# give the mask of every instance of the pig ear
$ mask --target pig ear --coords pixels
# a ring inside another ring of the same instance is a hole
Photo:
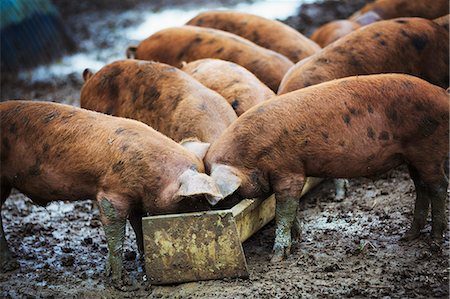
[[[186,149],[195,154],[199,159],[203,161],[203,159],[205,156],[210,146],[210,143],[205,143],[200,141],[196,139],[185,139],[180,142],[180,146],[181,145]]]
[[[215,183],[218,187],[222,196],[224,198],[234,193],[240,186],[242,182],[242,173],[236,168],[231,166],[223,165],[213,165],[211,171],[211,176]]]
[[[185,197],[191,197],[195,196],[204,195],[210,204],[214,206],[218,202],[223,199],[222,195],[217,187],[211,177],[203,173],[199,173],[191,169],[187,169],[179,178],[180,186],[174,197],[177,202],[182,200]]]
[[[136,56],[137,46],[129,46],[126,51],[126,57],[129,59],[135,59]]]
[[[375,11],[369,11],[357,17],[354,21],[361,25],[362,26],[364,26],[378,21],[382,19],[381,18]]]
[[[85,82],[91,78],[94,74],[89,68],[86,68],[83,72],[83,74],[82,75]]]

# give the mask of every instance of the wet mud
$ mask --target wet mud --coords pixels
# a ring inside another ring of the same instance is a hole
[[[340,202],[334,200],[334,183],[325,181],[304,197],[300,204],[304,223],[302,239],[287,259],[277,264],[270,263],[270,256],[274,240],[275,228],[273,220],[243,244],[250,273],[250,279],[231,279],[195,282],[168,286],[152,286],[148,284],[138,255],[133,231],[127,223],[124,250],[125,271],[130,283],[136,285],[138,290],[123,292],[109,287],[105,275],[107,246],[97,207],[93,201],[82,201],[73,203],[55,202],[45,207],[37,206],[20,193],[14,192],[3,206],[2,213],[4,228],[9,245],[19,261],[20,269],[0,275],[0,298],[449,298],[449,237],[446,231],[442,253],[430,250],[430,218],[419,240],[404,242],[399,240],[411,223],[415,196],[414,186],[404,166],[374,180],[363,178],[350,180],[348,196]],[[81,74],[75,73],[42,82],[34,82],[6,74],[1,75],[1,100],[12,98],[26,98],[61,102],[79,106],[79,94],[82,84]],[[128,27],[141,21],[130,17],[112,22],[115,11],[88,10],[84,15],[68,14],[67,21],[79,40],[86,40],[79,45],[87,49],[104,49],[99,55],[113,55],[108,50],[110,45],[128,42],[117,40],[118,33],[114,33],[114,26]],[[314,25],[301,25],[310,28]]]

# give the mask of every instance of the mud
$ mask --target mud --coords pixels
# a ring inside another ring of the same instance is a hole
[[[20,269],[0,275],[0,298],[347,298],[449,298],[449,237],[446,233],[443,252],[439,253],[430,251],[430,219],[421,238],[411,242],[401,242],[400,239],[411,223],[415,192],[406,168],[402,167],[374,180],[360,178],[349,181],[349,195],[341,202],[334,201],[334,185],[331,180],[324,182],[306,196],[300,205],[304,222],[302,241],[294,246],[292,255],[280,263],[270,264],[270,256],[274,240],[275,226],[273,221],[243,244],[250,272],[250,279],[231,279],[197,282],[166,286],[148,286],[137,252],[134,233],[128,223],[126,229],[124,267],[130,283],[139,287],[134,291],[122,292],[108,287],[105,275],[107,244],[100,221],[98,209],[92,200],[73,203],[56,202],[44,207],[37,206],[19,193],[13,193],[3,206],[2,215],[7,239],[20,264]],[[141,20],[126,16],[118,20],[110,21],[117,11],[87,11],[83,15],[71,14],[67,17],[68,25],[82,42],[79,47],[89,50],[101,49],[98,55],[107,59],[116,55],[108,46],[125,44],[115,27],[128,28]],[[28,98],[62,102],[78,106],[82,81],[80,72],[64,76],[55,76],[49,80],[35,82],[26,78],[1,74],[1,100],[12,98]]]

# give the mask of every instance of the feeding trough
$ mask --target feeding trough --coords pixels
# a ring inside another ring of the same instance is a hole
[[[188,213],[153,216],[143,218],[144,247],[146,272],[151,284],[165,284],[214,279],[219,279],[227,277],[248,277],[248,270],[242,243],[275,217],[275,197],[273,195],[265,199],[245,199],[230,209]],[[302,195],[318,184],[323,179],[315,178],[308,178],[303,189]]]

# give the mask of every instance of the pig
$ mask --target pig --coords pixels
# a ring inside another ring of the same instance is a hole
[[[434,19],[433,21],[440,25],[440,26],[444,28],[448,31],[449,31],[449,26],[450,14],[448,14],[441,17]]]
[[[188,62],[204,58],[215,58],[230,61],[238,64],[244,67],[254,74],[265,84],[275,92],[276,92],[283,75],[294,65],[289,59],[278,53],[259,46],[252,42],[237,35],[220,30],[186,25],[186,26],[166,28],[152,35],[143,41],[136,47],[130,47],[127,51],[128,59],[130,57],[143,60],[152,60],[173,65],[171,66],[181,67],[183,61]]]
[[[109,249],[106,271],[111,277],[111,283],[118,288],[124,288],[122,277],[122,251],[125,234],[125,224],[128,217],[136,233],[139,250],[143,250],[141,223],[136,216],[143,212],[156,214],[203,209],[210,205],[203,200],[209,197],[215,201],[221,196],[218,189],[204,171],[202,159],[206,151],[201,143],[189,142],[189,150],[141,122],[107,115],[67,105],[47,102],[16,100],[0,102],[1,140],[1,195],[1,206],[8,197],[13,187],[33,200],[36,204],[45,205],[51,201],[62,200],[70,201],[91,199],[97,202]],[[17,263],[8,247],[0,217],[0,265],[2,272],[17,268]]]
[[[95,74],[88,69],[84,71],[85,82],[81,90],[80,101],[81,107],[116,116],[135,119],[145,123],[155,129],[178,142],[191,138],[196,138],[200,141],[208,143],[216,139],[237,117],[236,113],[224,98],[214,91],[207,88],[186,73],[172,66],[162,63],[129,59],[114,62],[105,66]]]
[[[319,51],[320,47],[313,41],[309,39],[293,28],[276,20],[272,20],[259,16],[242,12],[227,10],[229,11],[210,11],[202,12],[187,22],[186,24],[191,25],[212,28],[226,31],[238,35],[255,43],[265,48],[281,53],[295,63]]]
[[[449,97],[446,91],[419,78],[402,74],[379,74],[372,75],[348,77],[327,82],[278,96],[255,106],[238,118],[210,147],[204,160],[206,170],[219,188],[223,199],[234,193],[246,199],[276,193],[276,232],[272,262],[278,262],[290,253],[291,233],[298,238],[300,227],[297,213],[301,191],[307,176],[316,177],[349,178],[378,175],[402,164],[407,164],[416,189],[416,201],[413,221],[410,229],[403,238],[410,241],[418,236],[426,223],[430,202],[432,214],[432,236],[435,244],[440,245],[446,225],[446,204],[448,180],[443,170],[449,147]]]
[[[232,107],[238,116],[246,111],[253,106],[274,96],[274,92],[264,84],[254,75],[246,69],[232,62],[216,59],[207,58],[194,61],[183,65],[181,69],[197,80],[205,86],[215,91],[224,97]]]
[[[449,79],[449,32],[432,21],[420,18],[400,18],[392,20],[380,21],[363,27],[347,35],[326,47],[322,51],[299,62],[285,75],[279,87],[278,94],[282,94],[316,84],[334,79],[357,75],[381,73],[403,73],[418,76],[436,85],[447,88]]]
[[[377,0],[366,5],[361,9],[353,14],[349,19],[353,20],[365,13],[372,11],[378,14],[383,19],[389,19],[401,17],[420,17],[430,19],[434,19],[449,13],[449,4],[448,0],[435,0],[431,1],[427,0]]]
[[[363,26],[367,25],[380,20],[381,18],[374,12],[371,11],[361,16],[354,21],[348,20],[338,20],[332,21],[322,26],[315,30],[310,39],[317,43],[322,48],[348,34],[358,29]]]

